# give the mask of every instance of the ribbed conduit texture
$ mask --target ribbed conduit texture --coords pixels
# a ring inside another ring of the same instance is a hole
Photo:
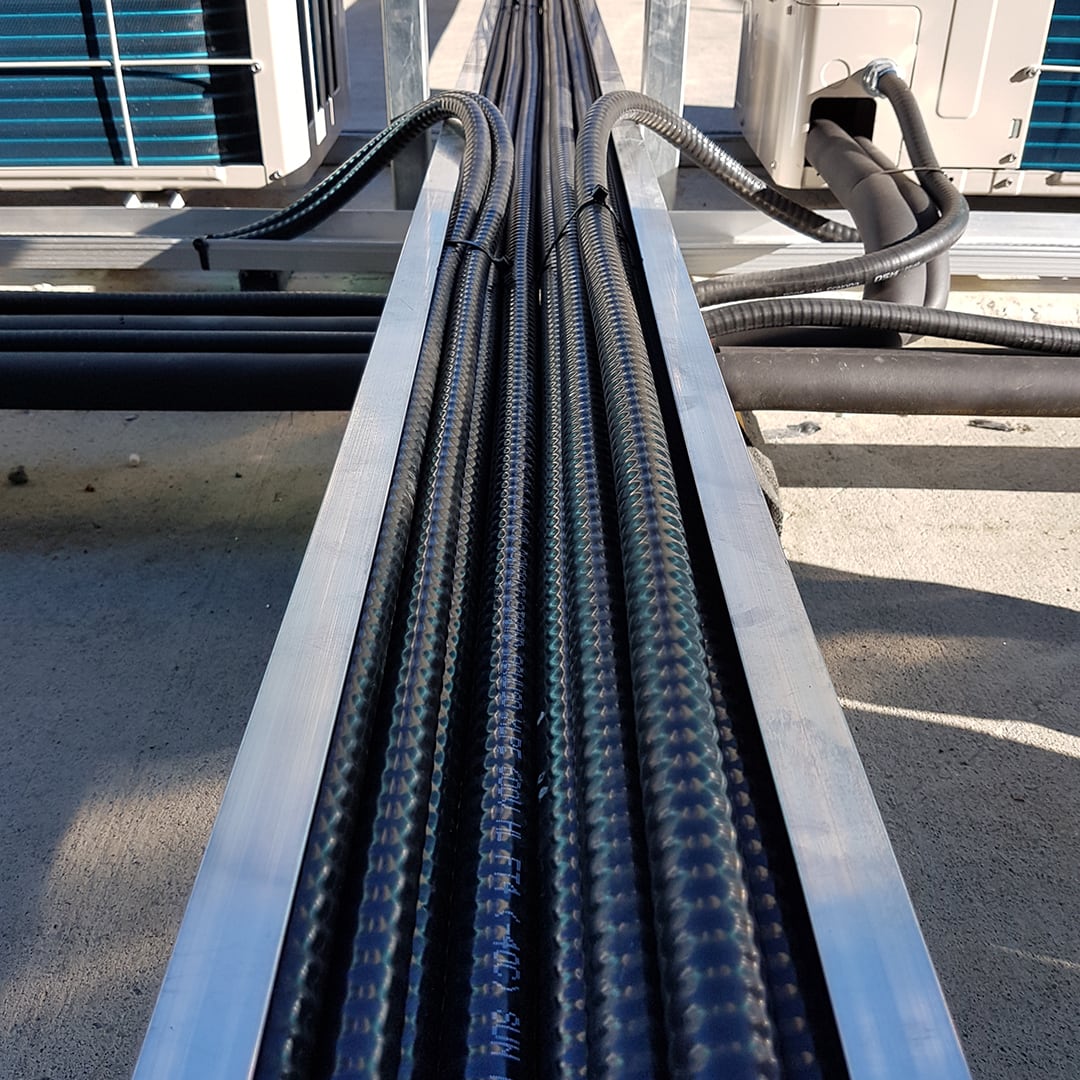
[[[310,1080],[441,1076],[509,1080],[537,1077],[816,1077],[817,1061],[773,878],[729,713],[723,665],[702,626],[696,577],[650,355],[626,266],[633,240],[617,236],[608,172],[609,104],[592,111],[593,80],[576,2],[508,3],[499,11],[483,88],[494,100],[448,93],[410,113],[302,202],[243,232],[250,236],[288,236],[321,220],[405,142],[407,132],[449,115],[466,130],[466,160],[333,741],[275,987],[257,1076]]]

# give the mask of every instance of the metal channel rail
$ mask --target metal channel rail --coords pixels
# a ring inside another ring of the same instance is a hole
[[[91,269],[199,271],[199,260],[191,246],[191,236],[213,234],[259,220],[267,211],[233,207],[216,208],[21,206],[1,208],[0,263],[10,271]],[[408,210],[348,208],[339,212],[331,225],[320,226],[285,246],[272,240],[218,241],[213,248],[212,269],[223,271],[259,269],[296,271],[393,273],[409,223]],[[672,211],[671,221],[688,269],[696,275],[711,275],[735,269],[751,272],[849,258],[862,252],[856,245],[812,243],[742,205],[720,209]],[[1010,212],[974,210],[966,233],[949,253],[954,276],[990,275],[1006,279],[1077,277],[1080,273],[1080,236],[1073,216],[1062,212]],[[825,213],[849,221],[844,211]]]
[[[410,394],[455,191],[461,155],[461,139],[449,131],[441,136],[421,191],[342,444],[189,901],[134,1073],[137,1080],[238,1078],[250,1076],[255,1067],[273,983],[359,617]],[[479,87],[496,5],[489,5],[482,15],[458,85],[465,90]]]
[[[784,817],[848,1073],[853,1080],[963,1080],[967,1068],[873,796],[755,479],[645,145],[636,127],[622,125],[614,142],[697,495]],[[278,963],[381,521],[453,199],[460,149],[453,135],[443,134],[428,171],[334,470],[193,890],[135,1073],[138,1080],[250,1077],[255,1071]],[[594,0],[580,0],[601,91],[621,88],[620,76]],[[477,88],[499,2],[488,0],[459,86]]]

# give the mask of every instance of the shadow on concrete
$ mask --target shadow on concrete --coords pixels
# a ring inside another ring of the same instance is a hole
[[[1080,835],[1080,718],[1076,689],[1080,675],[1080,613],[989,593],[917,582],[869,578],[796,563],[793,570],[845,709],[977,1080],[1071,1080],[1076,1074],[1074,1015],[1080,1003],[1080,905],[1075,886]],[[961,726],[971,716],[975,730]]]
[[[782,487],[833,487],[1068,492],[1080,492],[1080,447],[960,446],[797,443],[771,441],[766,450],[775,465]]]
[[[1073,736],[1080,736],[1080,715],[1076,708],[1077,687],[1080,683],[1080,612],[999,594],[916,581],[868,577],[795,562],[791,567],[824,652],[831,653],[844,669],[845,696],[864,702],[886,702],[893,706],[992,719],[1013,718],[1036,723]]]
[[[5,595],[0,626],[0,673],[5,719],[0,732],[0,911],[0,1077],[107,1078],[130,1075],[204,846],[308,539],[340,437],[340,417],[329,417],[203,416],[145,414],[129,424],[113,414],[6,414],[3,452],[25,463],[32,479],[26,487],[0,487],[0,575]],[[128,449],[140,449],[144,459],[136,470],[126,466]]]

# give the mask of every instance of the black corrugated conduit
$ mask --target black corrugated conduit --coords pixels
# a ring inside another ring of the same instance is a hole
[[[774,1030],[769,1011],[717,739],[695,587],[670,452],[649,356],[609,207],[607,163],[612,126],[630,110],[629,100],[600,99],[589,111],[578,138],[575,177],[578,231],[592,317],[596,331],[614,469],[629,634],[634,712],[667,1045],[667,1064],[672,1077],[711,1075],[754,1078],[780,1075]]]
[[[320,182],[288,206],[248,225],[196,239],[194,244],[206,269],[208,265],[208,246],[212,241],[222,239],[287,239],[301,235],[329,217],[349,201],[407,146],[421,134],[443,120],[455,120],[465,128],[467,144],[477,147],[476,135],[485,100],[480,95],[454,90],[433,96],[394,120],[387,127]]]
[[[352,936],[362,930],[358,913],[367,861],[365,840],[376,812],[366,773],[374,728],[382,742],[389,739],[387,708],[392,711],[392,674],[384,692],[384,667],[394,638],[398,655],[406,646],[400,635],[409,629],[398,620],[399,603],[419,612],[428,594],[421,578],[418,594],[415,561],[430,552],[429,545],[410,542],[423,476],[444,475],[430,460],[442,442],[433,435],[440,429],[460,445],[462,416],[469,415],[474,388],[461,387],[462,379],[470,380],[476,354],[464,355],[485,320],[475,318],[485,307],[491,252],[497,250],[510,192],[513,158],[509,133],[499,113],[473,96],[459,96],[466,141],[450,236],[471,241],[471,245],[448,244],[439,267],[426,331],[356,637],[342,701],[286,937],[256,1076],[309,1078],[352,1069],[353,1051],[348,1042],[334,1050],[341,1031],[347,1040],[351,1026],[376,1021],[374,1053],[381,1054],[389,1023],[404,1023],[397,1010],[391,1017],[382,1001],[358,1001],[358,1007],[377,1010],[374,1016],[341,1018],[340,1006],[348,996]],[[465,481],[459,467],[441,497],[455,503]],[[448,633],[447,596],[440,590],[441,635]],[[443,524],[432,534],[441,544]]]
[[[817,214],[784,196],[729,155],[695,126],[657,101],[632,91],[621,91],[608,94],[602,99],[604,112],[611,115],[611,124],[623,119],[637,122],[655,132],[720,181],[745,202],[776,220],[811,238],[828,242],[858,242],[858,230]]]
[[[1028,322],[950,311],[869,301],[828,298],[785,297],[724,306],[703,311],[703,317],[715,344],[721,344],[728,334],[775,327],[798,326],[836,327],[893,331],[904,334],[927,335],[967,342],[998,346],[1022,351],[1073,354],[1080,352],[1080,328]]]
[[[792,295],[845,288],[886,280],[911,267],[925,263],[948,251],[964,232],[968,218],[968,204],[943,173],[936,159],[914,97],[902,79],[895,72],[880,75],[878,86],[895,111],[915,174],[940,213],[940,217],[923,232],[880,251],[830,263],[771,272],[746,273],[707,279],[695,284],[698,301],[704,307],[747,299]],[[722,317],[713,325],[722,326]]]
[[[576,21],[576,11],[565,4],[547,9],[548,92],[553,111],[546,134],[551,153],[551,235],[545,245],[549,270],[542,299],[552,325],[547,362],[552,437],[561,448],[559,474],[550,476],[549,514],[559,513],[560,576],[567,600],[548,592],[550,663],[567,653],[570,658],[570,686],[565,696],[548,700],[553,722],[565,725],[561,739],[577,782],[575,803],[550,791],[550,828],[558,830],[565,858],[572,832],[580,862],[580,896],[565,892],[565,875],[548,883],[553,909],[567,913],[553,928],[556,946],[571,963],[584,962],[579,982],[569,971],[556,971],[547,987],[547,1007],[557,1024],[558,1042],[548,1048],[551,1076],[664,1075],[667,1060],[639,773],[625,595],[611,450],[603,399],[603,390],[580,249],[576,241],[576,198],[573,183],[575,98],[581,105],[592,96],[580,52],[581,35],[565,29]]]

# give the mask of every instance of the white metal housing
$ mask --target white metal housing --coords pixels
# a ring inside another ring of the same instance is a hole
[[[257,188],[280,179],[300,183],[312,173],[342,127],[348,100],[343,0],[183,0],[88,0],[82,11],[58,12],[40,0],[27,0],[16,12],[0,16],[0,144],[26,143],[26,151],[0,153],[0,190],[102,188],[141,191],[212,187]],[[84,147],[104,140],[97,127],[104,122],[109,152],[95,154]],[[172,113],[165,108],[170,82],[183,90]],[[203,152],[184,154],[184,138]],[[203,135],[183,134],[193,124]],[[227,85],[224,95],[212,88]]]
[[[898,128],[887,103],[873,100],[860,84],[859,73],[874,58],[892,58],[914,89],[942,165],[961,189],[970,194],[1080,194],[1080,166],[1040,169],[1033,147],[1077,140],[1069,109],[1080,108],[1080,67],[1069,61],[1080,40],[1052,36],[1051,23],[1067,26],[1077,18],[1072,0],[1006,0],[876,0],[872,4],[842,0],[838,3],[747,0],[736,106],[745,137],[775,181],[790,188],[821,187],[821,180],[804,160],[805,137],[812,119],[821,113],[870,138],[899,166],[906,164]],[[1049,89],[1052,79],[1067,99],[1057,111]],[[1037,106],[1053,119],[1049,124],[1032,118]]]

